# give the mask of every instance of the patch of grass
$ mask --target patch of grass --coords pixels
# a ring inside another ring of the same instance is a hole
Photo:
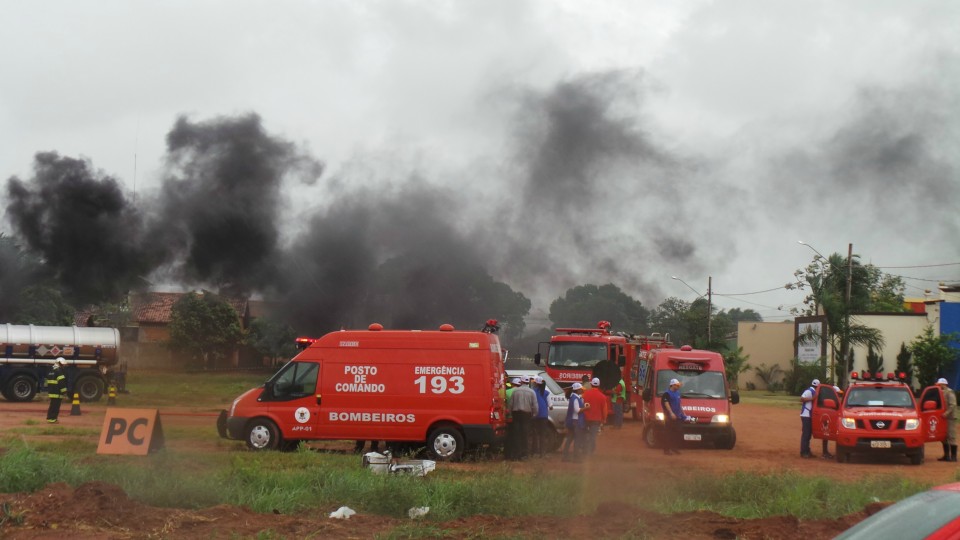
[[[5,453],[0,457],[0,491],[7,492],[35,491],[51,483],[76,481],[80,475],[75,467],[66,456],[39,452],[23,443],[18,442],[9,447]]]
[[[195,373],[160,371],[144,371],[138,370],[128,373],[127,386],[129,393],[117,395],[118,406],[156,408],[189,406],[197,410],[215,411],[228,405],[238,396],[247,390],[261,385],[271,375],[272,371],[233,373],[219,373],[199,372]]]
[[[658,499],[655,508],[663,512],[709,510],[733,517],[750,519],[782,515],[791,515],[802,519],[835,518],[858,511],[871,502],[901,499],[928,488],[928,485],[892,476],[877,476],[864,478],[854,483],[845,483],[824,477],[810,477],[791,472],[763,475],[739,472],[731,476],[722,477],[700,476],[676,483]]]

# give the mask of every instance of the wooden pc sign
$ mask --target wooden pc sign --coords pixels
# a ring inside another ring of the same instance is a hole
[[[164,444],[164,438],[158,410],[154,409],[131,409],[107,408],[97,451],[98,454],[121,454],[146,455],[151,451],[163,448]]]

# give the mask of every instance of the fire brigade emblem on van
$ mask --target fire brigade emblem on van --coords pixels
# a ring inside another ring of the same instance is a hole
[[[295,412],[295,418],[297,422],[301,423],[305,423],[309,421],[311,415],[309,410],[305,407],[299,407]]]

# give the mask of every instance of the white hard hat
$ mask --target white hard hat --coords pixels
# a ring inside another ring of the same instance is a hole
[[[62,365],[60,366],[66,365],[66,360],[62,357],[58,357],[55,362],[57,363],[55,364]]]
[[[820,383],[819,379],[813,379],[810,385],[815,387],[819,385]]]
[[[940,385],[940,384],[944,385],[948,385],[949,384],[946,378],[939,378],[936,383],[936,384]]]
[[[573,383],[572,388],[573,391],[581,390],[583,387],[581,383]]]
[[[515,385],[519,385],[521,383],[521,379],[518,377],[514,377],[511,382]]]
[[[543,378],[539,376],[535,376],[534,378],[534,382],[537,384],[542,384],[544,380],[543,379]]]
[[[600,385],[600,379],[595,377],[591,380],[591,385],[595,387],[601,386]]]
[[[524,375],[521,379],[521,381],[525,384],[529,383],[530,381],[530,377],[526,375]]]
[[[679,380],[675,378],[674,378],[669,381],[669,386],[679,385],[681,384]]]

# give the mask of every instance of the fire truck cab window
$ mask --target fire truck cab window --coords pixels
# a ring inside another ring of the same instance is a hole
[[[830,387],[823,385],[818,393],[817,406],[823,406],[826,399],[832,399],[839,404],[839,399],[835,391]]]
[[[290,362],[271,379],[272,391],[272,400],[277,401],[291,400],[313,395],[316,390],[319,364],[308,362]]]
[[[548,356],[548,364],[552,366],[572,367],[593,367],[602,361],[607,360],[608,356],[608,350],[606,345],[602,343],[584,343],[562,342],[551,344]]]

